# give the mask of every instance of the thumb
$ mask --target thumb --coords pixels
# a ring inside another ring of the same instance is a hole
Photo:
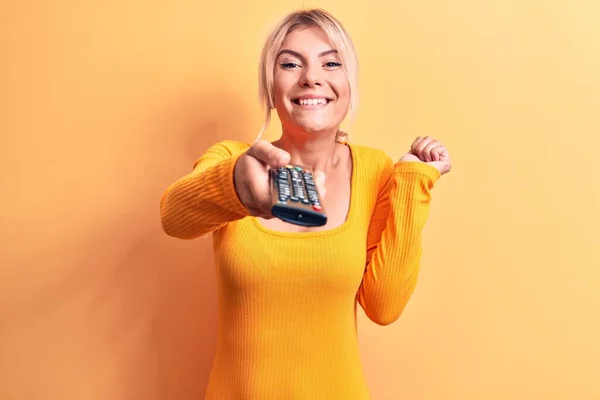
[[[289,164],[291,160],[291,155],[287,152],[286,151],[281,149],[277,149],[274,153],[274,160],[272,163],[268,163],[271,168],[279,168]]]
[[[275,146],[271,143],[265,140],[258,140],[253,146],[248,149],[247,154],[262,162],[272,168],[278,168],[284,166],[289,163],[291,158],[289,153]]]
[[[433,161],[429,162],[428,164],[436,168],[442,175],[450,171],[451,167],[451,163],[449,155],[446,149],[444,148],[435,150],[433,156],[434,156]]]
[[[324,198],[326,194],[325,182],[326,176],[324,172],[323,171],[315,170],[313,174],[315,183],[316,186],[318,191],[321,198]]]

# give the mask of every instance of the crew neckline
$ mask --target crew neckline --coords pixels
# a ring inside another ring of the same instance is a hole
[[[338,226],[327,230],[304,232],[290,232],[275,230],[262,225],[257,217],[251,217],[253,223],[258,230],[270,235],[284,237],[307,238],[333,235],[334,234],[339,233],[347,229],[351,224],[353,220],[355,212],[357,189],[357,163],[356,148],[350,143],[348,142],[344,144],[349,148],[352,165],[351,182],[351,190],[348,213],[344,222]]]

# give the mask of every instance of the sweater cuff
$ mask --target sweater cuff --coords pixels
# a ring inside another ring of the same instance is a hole
[[[394,169],[395,173],[400,174],[415,174],[422,175],[430,179],[433,185],[441,176],[440,172],[434,167],[430,165],[423,162],[413,161],[400,161],[395,164]]]

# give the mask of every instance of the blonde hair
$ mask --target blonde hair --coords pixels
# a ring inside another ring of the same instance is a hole
[[[321,9],[310,9],[293,12],[284,17],[275,27],[267,38],[262,50],[259,66],[259,98],[265,113],[264,123],[259,133],[258,141],[271,122],[271,112],[274,107],[274,71],[276,58],[286,36],[291,32],[299,28],[318,27],[325,33],[338,53],[350,87],[350,101],[348,113],[352,122],[358,105],[358,61],[356,51],[350,36],[341,23],[325,10]]]

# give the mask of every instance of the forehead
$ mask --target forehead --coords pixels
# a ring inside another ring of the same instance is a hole
[[[325,32],[321,28],[314,26],[298,28],[287,34],[282,44],[281,49],[289,49],[306,55],[319,54],[323,52],[334,48],[334,46]]]

